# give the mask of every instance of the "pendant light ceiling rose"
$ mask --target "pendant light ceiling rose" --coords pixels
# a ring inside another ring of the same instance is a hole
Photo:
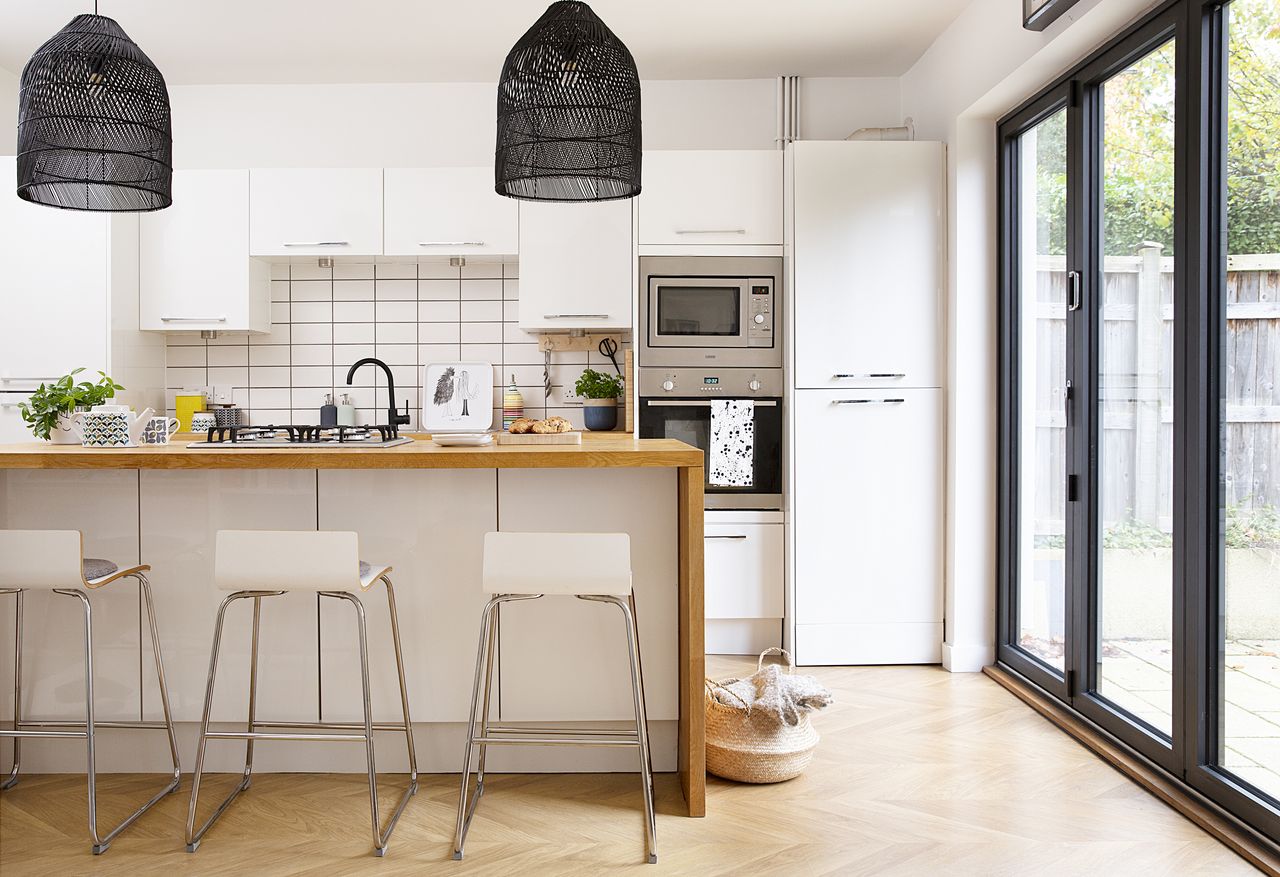
[[[93,13],[77,16],[36,51],[22,71],[19,93],[17,195],[27,201],[67,209],[108,212],[157,210],[171,205],[172,149],[170,106],[166,85],[160,71],[114,20]]]
[[[641,188],[641,127],[640,82],[632,54],[586,3],[575,0],[555,1],[514,46],[505,60],[498,89],[495,189],[498,194],[520,199],[543,201],[607,201],[637,196]]]

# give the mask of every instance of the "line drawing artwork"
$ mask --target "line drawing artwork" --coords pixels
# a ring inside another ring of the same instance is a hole
[[[444,369],[436,383],[433,399],[433,405],[438,408],[443,408],[446,419],[453,421],[461,421],[471,416],[470,406],[478,399],[480,392],[479,382],[473,380],[471,373],[466,369],[459,369],[449,366]]]

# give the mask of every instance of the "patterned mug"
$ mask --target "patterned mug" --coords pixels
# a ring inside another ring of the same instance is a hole
[[[171,435],[176,432],[179,426],[178,418],[170,418],[163,416],[154,416],[149,418],[142,434],[142,444],[164,445],[169,443]]]
[[[216,426],[216,420],[215,415],[211,412],[194,412],[192,416],[191,429],[192,433],[203,434]]]

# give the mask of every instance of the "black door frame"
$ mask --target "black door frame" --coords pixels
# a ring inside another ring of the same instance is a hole
[[[1260,791],[1215,765],[1220,744],[1223,611],[1222,500],[1220,476],[1221,380],[1221,330],[1226,284],[1226,152],[1227,0],[1170,0],[999,123],[999,415],[997,660],[1193,789],[1280,843],[1280,809]],[[1100,315],[1097,307],[1102,258],[1097,224],[1101,216],[1101,84],[1172,37],[1176,39],[1174,354],[1173,636],[1174,648],[1173,733],[1170,741],[1095,695],[1097,596],[1096,515],[1097,409],[1096,376]],[[1075,502],[1068,503],[1066,530],[1068,549],[1066,673],[1060,675],[1018,647],[1018,471],[1019,254],[1018,250],[1019,136],[1063,106],[1067,107],[1068,226],[1067,268],[1081,273],[1083,306],[1068,316],[1068,371],[1074,390],[1067,438],[1068,472],[1079,476]]]

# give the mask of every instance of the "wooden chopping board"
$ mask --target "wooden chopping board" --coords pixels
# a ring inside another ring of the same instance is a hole
[[[504,432],[495,433],[495,439],[498,444],[505,445],[580,445],[582,441],[582,433],[578,431],[564,433],[544,434],[527,433],[523,434],[515,434]]]

